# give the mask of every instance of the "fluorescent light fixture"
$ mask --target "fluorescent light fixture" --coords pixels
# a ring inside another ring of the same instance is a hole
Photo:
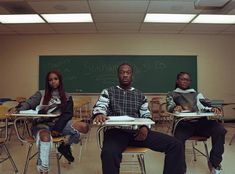
[[[31,23],[45,23],[45,22],[39,15],[35,14],[12,14],[8,15],[0,15],[0,22],[3,23],[14,24]]]
[[[147,13],[145,18],[144,22],[148,22],[163,23],[188,23],[197,15],[195,14],[161,14],[151,13]]]
[[[42,17],[49,23],[72,23],[93,22],[92,18],[90,13],[75,13],[71,14],[42,14]]]
[[[235,24],[235,15],[216,15],[212,14],[206,15],[202,14],[200,15],[191,22],[194,23],[201,23],[216,24]]]

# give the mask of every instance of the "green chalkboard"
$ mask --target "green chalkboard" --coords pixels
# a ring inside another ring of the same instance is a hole
[[[55,69],[60,71],[64,78],[64,84],[67,92],[76,93],[76,92],[85,93],[100,93],[102,89],[118,84],[117,75],[117,69],[118,65],[124,62],[131,64],[134,69],[134,73],[133,86],[139,89],[145,93],[166,93],[174,88],[177,73],[183,71],[189,72],[192,76],[193,81],[191,86],[197,90],[197,56],[175,56],[143,55],[139,56],[121,55],[117,55],[79,56],[66,56],[39,56],[39,89],[44,89],[44,81],[47,72]]]

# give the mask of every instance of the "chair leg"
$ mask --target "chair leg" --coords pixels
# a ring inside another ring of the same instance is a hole
[[[205,149],[205,153],[201,152],[200,150],[195,147],[194,142],[192,142],[193,149],[194,161],[196,161],[196,151],[200,153],[202,155],[206,157],[209,162],[209,154],[208,150],[207,143],[208,142],[204,141],[203,142]]]
[[[235,133],[229,143],[229,145],[231,145],[235,137]]]
[[[56,153],[57,163],[58,170],[58,174],[61,174],[60,165],[60,160],[59,162],[60,158],[60,154],[58,153]]]
[[[146,174],[145,162],[144,161],[144,155],[142,154],[138,154],[137,156],[139,163],[141,171],[141,174]]]
[[[56,152],[57,166],[58,170],[58,174],[61,174],[60,163],[61,156],[59,152],[58,153],[58,148],[59,144],[57,143],[55,143]]]
[[[14,161],[10,153],[9,152],[9,151],[6,145],[4,143],[3,145],[7,154],[7,156],[11,162],[12,165],[16,173],[18,172],[18,170]]]
[[[205,149],[206,157],[209,162],[209,154],[208,150],[207,143],[206,141],[203,141]]]
[[[194,157],[194,161],[197,161],[196,156],[196,149],[195,151],[196,148],[194,144],[194,141],[192,141],[193,153]]]
[[[27,172],[28,167],[30,159],[31,152],[33,145],[34,144],[29,144],[29,148],[27,154],[26,160],[23,172],[23,174],[26,174]]]
[[[83,144],[82,139],[81,139],[79,143],[80,143],[79,155],[79,159],[78,159],[80,163],[82,155]]]

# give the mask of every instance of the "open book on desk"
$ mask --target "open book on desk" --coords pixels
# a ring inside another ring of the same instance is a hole
[[[125,115],[123,116],[111,116],[107,117],[110,118],[106,121],[111,122],[117,122],[130,121],[134,121],[135,119],[135,118]]]
[[[31,110],[24,110],[18,112],[21,114],[38,114],[38,112],[39,111],[35,110],[29,109]]]
[[[50,113],[56,109],[57,107],[57,105],[53,105],[55,104],[51,105],[38,105],[35,110],[32,109],[28,110],[24,110],[18,112],[21,114],[46,114]]]

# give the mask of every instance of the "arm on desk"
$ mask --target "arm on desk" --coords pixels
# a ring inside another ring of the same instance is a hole
[[[108,120],[108,117],[103,114],[98,114],[94,116],[94,118],[93,122],[96,124],[101,124],[106,123],[104,122]]]

